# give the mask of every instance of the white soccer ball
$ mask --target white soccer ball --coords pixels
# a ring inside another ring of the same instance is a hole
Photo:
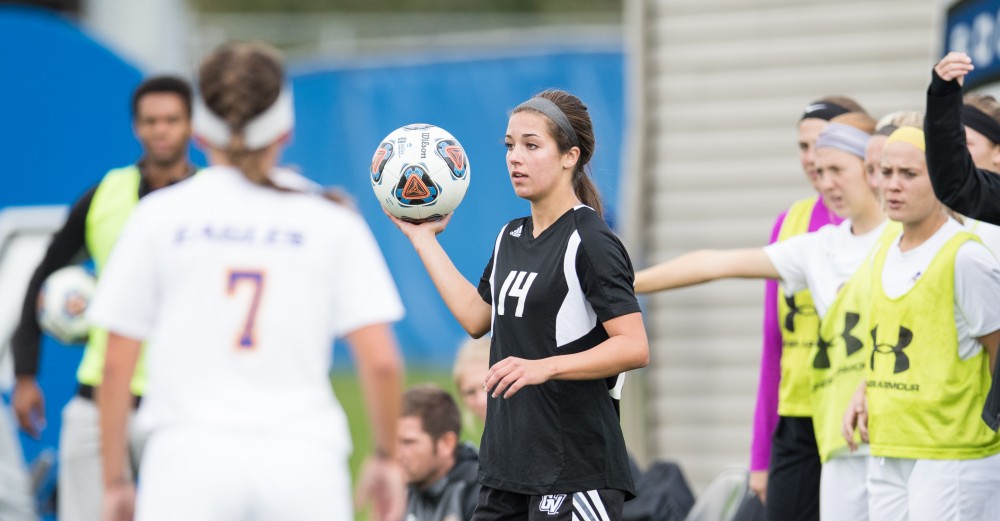
[[[425,124],[412,124],[397,129],[384,138],[376,150],[370,168],[372,187],[383,208],[393,215],[402,219],[415,222],[439,218],[452,212],[460,203],[468,189],[471,171],[470,164],[462,146],[450,133],[436,126]]]
[[[66,344],[75,344],[85,342],[88,336],[89,325],[85,317],[85,312],[96,287],[96,278],[81,266],[75,265],[62,268],[53,273],[43,282],[37,304],[37,313],[39,325],[44,332]]]

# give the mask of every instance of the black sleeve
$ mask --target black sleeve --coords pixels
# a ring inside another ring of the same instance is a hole
[[[493,306],[492,295],[492,288],[490,282],[490,278],[492,274],[495,260],[495,255],[498,250],[498,245],[504,231],[510,227],[513,221],[502,228],[496,239],[494,245],[494,249],[480,279],[477,289],[482,299],[489,305]]]
[[[96,186],[82,196],[73,206],[63,227],[55,233],[42,261],[36,269],[29,283],[24,300],[20,319],[11,340],[16,375],[37,375],[40,352],[41,331],[37,321],[36,304],[42,283],[51,274],[61,268],[67,266],[80,251],[85,248],[86,219],[96,188]]]
[[[490,283],[490,279],[493,268],[494,258],[492,254],[483,272],[477,289],[482,299],[488,304],[492,306],[492,288]]]
[[[928,172],[936,195],[943,203],[961,214],[995,224],[1000,224],[1000,176],[990,171],[976,168],[967,147],[964,128],[961,121],[962,91],[957,81],[945,81],[932,71],[932,80],[927,92],[927,102],[924,126]]]
[[[628,254],[620,241],[595,214],[585,221],[598,220],[599,224],[586,225],[582,222],[578,229],[581,237],[581,242],[577,252],[576,269],[584,294],[594,310],[600,322],[605,322],[614,318],[641,311],[634,292],[634,270]]]

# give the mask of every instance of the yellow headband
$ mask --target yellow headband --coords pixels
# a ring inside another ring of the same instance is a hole
[[[889,136],[884,146],[888,146],[890,143],[897,142],[904,142],[916,147],[925,153],[925,138],[923,130],[915,127],[905,126],[897,129]]]

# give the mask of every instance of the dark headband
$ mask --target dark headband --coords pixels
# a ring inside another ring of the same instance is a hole
[[[898,126],[890,123],[885,125],[877,130],[874,135],[882,136],[886,136],[886,137],[890,136],[893,132],[899,128]]]
[[[981,134],[991,141],[995,144],[1000,145],[1000,122],[986,114],[986,113],[971,105],[966,104],[962,106],[961,115],[961,119],[963,124]]]
[[[835,117],[852,111],[840,105],[834,103],[823,101],[810,104],[805,108],[799,121],[809,118],[814,118],[829,121]]]
[[[525,108],[537,111],[545,115],[559,126],[568,137],[573,146],[580,146],[579,140],[576,133],[565,114],[556,104],[547,98],[538,97],[534,97],[518,105],[515,109],[515,112]]]

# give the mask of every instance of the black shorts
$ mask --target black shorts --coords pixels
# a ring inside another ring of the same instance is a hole
[[[528,495],[494,489],[483,486],[480,491],[478,504],[472,519],[476,521],[554,521],[569,521],[573,519],[603,521],[621,521],[625,495],[624,491],[607,489],[561,494],[539,495]]]
[[[808,417],[791,417],[781,416],[773,437],[765,507],[768,521],[819,521],[819,498],[821,467],[812,419]]]

